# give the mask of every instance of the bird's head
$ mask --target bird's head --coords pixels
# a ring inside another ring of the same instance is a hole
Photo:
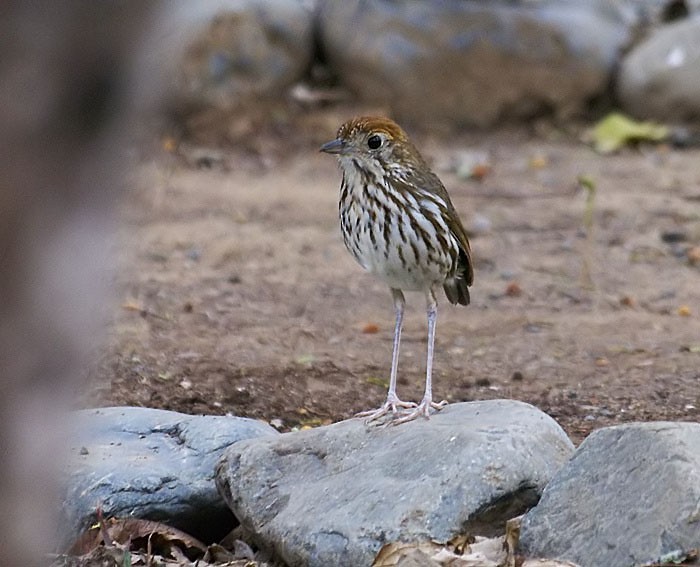
[[[321,146],[320,151],[338,155],[342,167],[362,166],[369,169],[381,169],[386,172],[398,167],[410,168],[420,166],[424,163],[421,156],[409,140],[405,132],[393,121],[384,117],[357,117],[346,122],[340,128],[335,139]]]

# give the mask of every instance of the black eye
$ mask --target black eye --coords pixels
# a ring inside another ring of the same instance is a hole
[[[368,147],[371,149],[377,149],[381,146],[382,142],[381,136],[377,135],[373,135],[368,138],[367,143]]]

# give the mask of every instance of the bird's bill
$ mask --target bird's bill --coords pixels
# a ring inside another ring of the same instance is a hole
[[[346,146],[345,142],[339,138],[328,142],[324,144],[320,147],[320,151],[331,154],[340,154],[345,152]]]

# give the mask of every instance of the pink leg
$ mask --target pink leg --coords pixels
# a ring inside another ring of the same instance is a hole
[[[428,342],[427,353],[426,378],[425,392],[422,400],[414,410],[408,414],[393,422],[394,424],[398,424],[413,420],[420,416],[429,418],[431,409],[440,410],[448,403],[444,400],[438,403],[432,401],[432,371],[437,310],[437,303],[434,292],[431,288],[427,293]]]
[[[399,399],[396,392],[397,380],[397,374],[402,326],[405,301],[403,293],[397,289],[391,289],[392,293],[396,315],[393,346],[392,363],[389,388],[386,400],[382,406],[376,410],[367,411],[356,414],[356,417],[366,417],[368,422],[376,420],[389,413],[395,415],[400,412],[400,408],[413,408],[417,405],[412,402],[404,402]]]

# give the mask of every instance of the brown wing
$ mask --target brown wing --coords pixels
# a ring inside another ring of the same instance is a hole
[[[449,301],[454,304],[468,305],[470,302],[470,297],[468,287],[472,285],[474,276],[471,248],[465,230],[455,209],[451,202],[447,193],[443,188],[444,194],[443,199],[445,199],[448,206],[447,223],[452,233],[457,240],[459,247],[459,254],[454,278],[446,281],[443,287]]]
[[[448,226],[458,243],[459,248],[456,268],[453,276],[446,281],[443,286],[448,300],[453,304],[469,305],[470,301],[469,287],[473,284],[474,275],[471,248],[464,228],[457,212],[452,203],[448,193],[441,181],[423,162],[423,167],[414,169],[414,174],[407,184],[409,186],[419,187],[437,196],[447,205],[442,211]],[[426,173],[416,175],[416,171],[425,171]]]

